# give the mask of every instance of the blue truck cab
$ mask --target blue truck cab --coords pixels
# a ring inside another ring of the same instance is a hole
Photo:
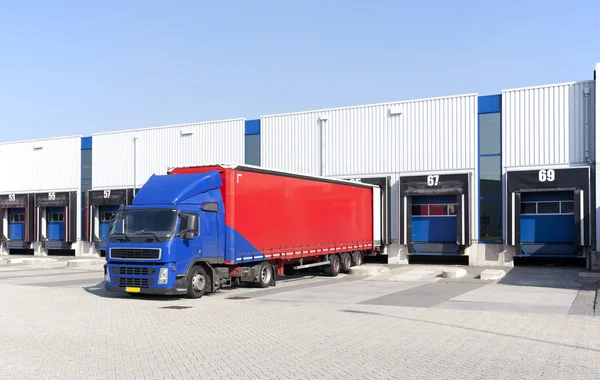
[[[153,175],[137,193],[131,205],[119,209],[110,224],[106,253],[106,263],[104,267],[104,286],[107,291],[148,294],[177,295],[200,299],[205,293],[215,292],[222,287],[232,286],[232,271],[241,276],[233,276],[238,281],[255,283],[262,288],[274,284],[274,274],[271,267],[268,271],[271,277],[265,278],[258,275],[259,270],[264,268],[264,263],[248,269],[241,270],[225,261],[225,219],[222,195],[220,189],[222,184],[220,175],[216,171],[206,173],[175,175]]]

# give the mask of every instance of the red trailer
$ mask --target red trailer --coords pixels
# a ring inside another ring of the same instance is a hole
[[[378,186],[357,182],[299,174],[246,165],[208,165],[202,166],[172,168],[168,171],[169,175],[218,172],[222,183],[220,191],[224,208],[226,236],[225,240],[224,265],[231,265],[232,277],[240,265],[267,260],[277,265],[280,273],[316,266],[323,266],[327,274],[336,276],[339,272],[345,272],[353,265],[361,265],[365,254],[370,254],[381,250],[381,190]]]

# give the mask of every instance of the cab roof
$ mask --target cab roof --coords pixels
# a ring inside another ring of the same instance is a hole
[[[177,204],[206,191],[218,188],[222,186],[222,182],[219,173],[216,171],[202,173],[181,175],[152,175],[144,185],[137,193],[131,205],[158,205]]]

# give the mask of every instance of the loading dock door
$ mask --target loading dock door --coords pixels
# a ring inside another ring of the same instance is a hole
[[[110,224],[110,221],[115,212],[122,206],[126,206],[131,204],[133,197],[133,189],[107,189],[105,190],[89,190],[87,195],[88,201],[88,219],[87,223],[88,231],[88,237],[89,241],[94,243],[95,247],[101,251],[105,251]]]
[[[8,236],[9,240],[13,240],[22,241],[25,239],[25,208],[9,208],[8,211]]]
[[[105,241],[107,239],[109,231],[110,223],[111,220],[118,210],[120,206],[100,206],[99,229],[99,237],[101,241]]]
[[[534,170],[512,171],[507,172],[507,244],[514,247],[516,255],[533,255],[544,256],[570,255],[584,256],[591,250],[594,237],[592,226],[592,211],[591,172],[589,167],[575,167],[571,168],[553,168]]]
[[[457,205],[456,196],[448,195],[442,195],[438,196],[412,196],[412,213],[411,217],[412,227],[412,240],[415,254],[453,254],[457,253],[456,237],[457,233]]]
[[[77,220],[77,192],[72,191],[70,192],[46,192],[34,194],[36,215],[36,233],[37,241],[42,242],[45,249],[52,250],[56,250],[71,249],[71,244],[77,241],[77,229],[75,228]]]
[[[47,232],[48,240],[52,240],[61,241],[65,240],[65,208],[57,207],[48,207],[46,211],[47,227]]]
[[[524,255],[575,255],[574,202],[574,192],[570,191],[549,192],[527,192],[521,194],[520,221],[521,248]]]
[[[33,240],[34,222],[33,194],[0,194],[0,241],[7,247],[13,249],[29,249]]]
[[[399,217],[400,231],[400,243],[406,245],[410,254],[433,255],[453,255],[462,254],[470,244],[469,205],[470,173],[461,174],[437,174],[400,177],[400,213]]]

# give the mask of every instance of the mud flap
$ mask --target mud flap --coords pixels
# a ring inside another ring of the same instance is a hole
[[[278,265],[274,264],[273,266],[272,264],[272,276],[271,283],[268,285],[275,287],[276,285],[276,280],[278,272]]]

